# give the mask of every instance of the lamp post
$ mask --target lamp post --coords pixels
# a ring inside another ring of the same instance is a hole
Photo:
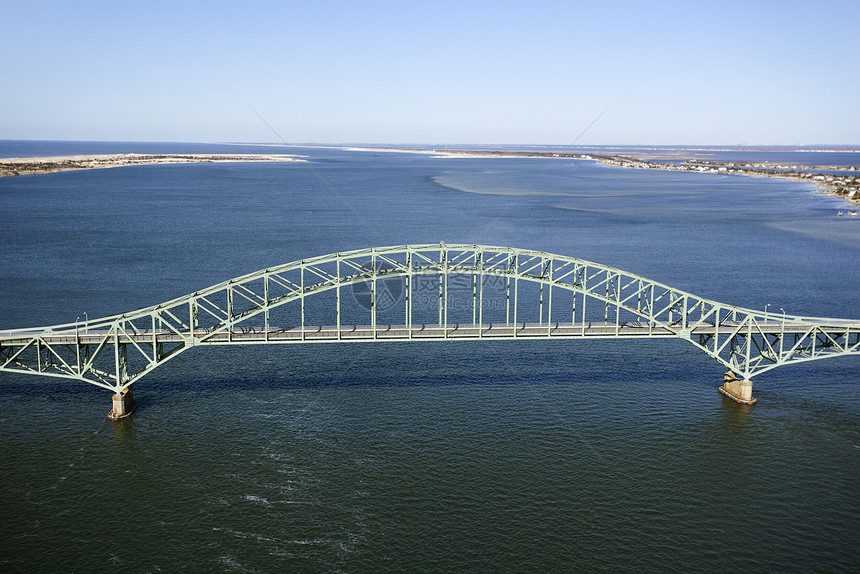
[[[785,322],[785,310],[782,308],[780,308],[780,312],[781,310],[783,315],[781,325],[780,342],[780,358],[782,357],[783,349],[783,345],[785,333],[784,334]]]
[[[80,364],[81,366],[80,355],[80,338],[78,328],[78,322],[80,318],[78,315],[75,322],[75,350],[77,362],[76,366],[79,375],[81,371]]]
[[[767,311],[768,307],[772,304],[769,303],[765,305],[764,312],[764,319],[766,323],[768,319]]]

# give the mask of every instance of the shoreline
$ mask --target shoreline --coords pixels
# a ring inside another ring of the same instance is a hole
[[[860,174],[854,175],[830,174],[825,171],[854,171],[858,169],[854,166],[808,166],[800,165],[784,166],[771,162],[747,162],[741,163],[728,161],[688,159],[683,163],[674,163],[646,160],[628,156],[593,157],[600,164],[609,166],[636,169],[657,169],[665,171],[682,171],[723,175],[742,175],[756,177],[776,178],[799,182],[815,184],[817,193],[822,193],[842,199],[854,205],[860,205]]]
[[[529,150],[473,149],[436,149],[346,146],[331,146],[331,148],[349,151],[383,153],[406,153],[427,155],[434,158],[470,158],[474,159],[517,158],[571,159],[594,161],[601,165],[632,169],[656,169],[664,171],[682,171],[723,175],[743,175],[757,177],[773,177],[793,181],[816,184],[816,192],[841,198],[853,206],[860,206],[860,166],[830,166],[782,165],[772,162],[735,162],[699,159],[680,152],[673,152],[671,156],[685,161],[678,163],[658,160],[648,155],[611,155],[603,153]],[[31,175],[141,165],[168,164],[258,162],[307,162],[302,156],[283,154],[145,154],[112,154],[13,158],[0,158],[0,177],[8,176]],[[857,174],[832,174],[827,171],[857,172]]]
[[[145,154],[128,153],[124,154],[108,154],[65,156],[13,158],[0,158],[0,177],[8,176],[29,175],[131,166],[138,165],[207,163],[263,162],[306,162],[301,156],[278,154],[267,155],[259,154]]]
[[[665,171],[682,171],[723,175],[743,175],[757,177],[770,177],[815,184],[817,193],[822,193],[843,199],[854,206],[860,206],[860,166],[809,166],[796,164],[787,166],[773,162],[738,162],[698,159],[682,152],[670,154],[678,159],[688,158],[681,164],[632,155],[611,155],[599,153],[528,150],[470,149],[452,149],[448,150],[407,148],[339,147],[347,151],[402,153],[418,153],[437,158],[540,158],[590,160],[606,166],[633,169],[655,169]],[[826,171],[856,171],[857,175],[830,174]]]

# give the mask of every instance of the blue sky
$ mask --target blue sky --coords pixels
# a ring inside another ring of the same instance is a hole
[[[801,2],[591,1],[387,1],[181,2],[0,0],[0,52],[4,61],[0,91],[0,139],[62,139],[164,141],[280,141],[255,111],[288,142],[570,144],[603,111],[601,118],[579,139],[578,144],[860,144],[860,33],[860,0]]]

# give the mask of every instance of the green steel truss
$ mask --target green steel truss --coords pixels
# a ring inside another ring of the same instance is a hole
[[[705,299],[622,270],[574,258],[515,248],[440,243],[363,249],[300,260],[239,277],[164,303],[115,316],[49,327],[0,331],[0,370],[81,380],[118,393],[184,350],[201,345],[268,344],[377,341],[592,338],[681,338],[700,348],[743,380],[788,363],[860,354],[860,321],[792,316],[745,309]]]

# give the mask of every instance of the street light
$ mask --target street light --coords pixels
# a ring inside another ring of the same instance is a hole
[[[785,333],[784,334],[785,324],[785,310],[782,308],[780,308],[780,312],[781,310],[783,315],[781,325],[780,344],[780,357],[782,356]]]
[[[767,312],[768,307],[772,304],[769,303],[765,305],[764,312],[764,319],[766,323],[768,319]]]
[[[79,375],[81,371],[80,350],[80,338],[78,328],[78,322],[80,318],[78,315],[75,322],[75,348],[77,363],[77,367],[78,373]]]

